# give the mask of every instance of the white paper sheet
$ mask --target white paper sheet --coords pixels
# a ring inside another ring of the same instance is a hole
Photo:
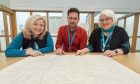
[[[99,55],[95,56],[91,55],[79,56],[74,56],[70,55],[64,56],[53,55],[49,56],[45,55],[46,56],[34,57],[28,57],[0,71],[0,84],[140,84],[140,75],[133,71],[129,69],[115,61],[108,57],[103,56]]]

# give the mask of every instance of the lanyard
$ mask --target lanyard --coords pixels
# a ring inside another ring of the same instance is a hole
[[[34,47],[35,49],[39,49],[39,47],[37,43],[35,41],[34,44],[35,42]]]
[[[72,37],[72,39],[70,39],[70,32],[68,28],[68,37],[69,45],[71,46],[74,40],[75,34],[76,36],[76,30],[74,33]]]
[[[102,39],[103,45],[102,43],[103,46],[102,51],[106,50],[105,49],[105,47],[109,39],[112,34],[112,32],[108,33],[110,34],[108,35],[106,41],[104,37],[104,32],[102,30]]]

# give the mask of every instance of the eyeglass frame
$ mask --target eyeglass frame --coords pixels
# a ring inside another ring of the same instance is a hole
[[[101,19],[98,21],[101,23],[103,23],[108,21],[112,19],[111,17],[107,17],[109,18]]]

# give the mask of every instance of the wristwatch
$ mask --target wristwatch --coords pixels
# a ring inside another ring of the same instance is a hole
[[[119,53],[117,52],[119,51],[115,50],[114,49],[115,53]]]

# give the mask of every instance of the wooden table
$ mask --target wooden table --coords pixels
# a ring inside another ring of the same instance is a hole
[[[111,57],[112,59],[122,64],[127,67],[140,74],[140,53],[130,53],[126,55],[123,55]],[[8,57],[6,58],[4,54],[5,53],[0,53],[0,70],[5,68],[9,66],[14,63],[15,63],[20,60],[24,59],[26,57]],[[95,55],[98,54],[102,54],[100,53],[86,53],[88,54],[92,55],[91,54]],[[54,53],[49,53],[49,55],[52,55],[56,53]],[[73,53],[66,53],[69,54],[75,54]]]
[[[136,72],[140,74],[140,53],[130,53],[127,55],[122,55],[113,57],[111,58],[118,62],[131,69]]]

